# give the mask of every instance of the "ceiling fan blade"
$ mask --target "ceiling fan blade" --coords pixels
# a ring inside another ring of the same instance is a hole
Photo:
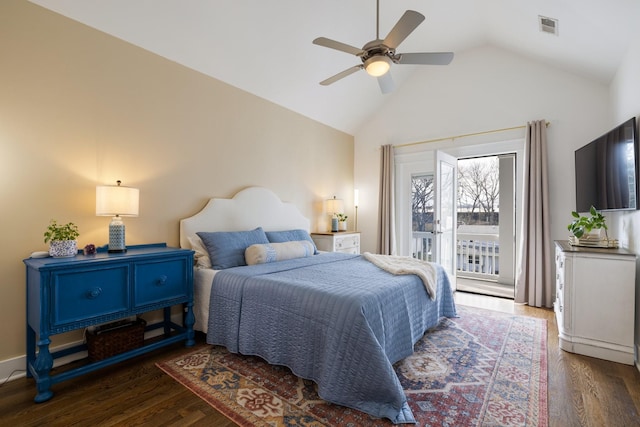
[[[363,50],[334,40],[323,37],[319,37],[313,40],[313,44],[334,49],[337,50],[355,55],[357,56],[363,53]]]
[[[407,53],[399,54],[400,57],[396,63],[403,64],[435,65],[448,65],[452,60],[455,54],[451,52],[433,52],[431,53]]]
[[[377,80],[382,93],[385,94],[391,93],[394,89],[394,82],[391,75],[390,71],[379,77],[378,76]]]
[[[392,49],[397,48],[406,38],[410,33],[414,31],[417,27],[425,18],[423,15],[418,12],[411,10],[407,10],[392,29],[382,43]]]
[[[356,65],[341,72],[331,77],[320,82],[320,85],[326,86],[331,84],[357,71],[363,68],[363,66],[361,65]]]

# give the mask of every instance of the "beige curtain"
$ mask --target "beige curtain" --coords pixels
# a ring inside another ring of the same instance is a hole
[[[379,224],[377,248],[377,253],[387,255],[395,255],[396,251],[395,244],[395,229],[394,206],[394,149],[392,145],[385,145],[381,147],[381,171],[379,205]]]
[[[538,120],[527,124],[524,158],[524,184],[523,207],[522,238],[520,248],[520,263],[516,283],[515,302],[537,307],[552,307],[554,285],[551,278],[551,265],[553,257],[550,236],[549,208],[546,137],[546,121]]]

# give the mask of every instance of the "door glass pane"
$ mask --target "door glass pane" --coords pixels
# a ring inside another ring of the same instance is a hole
[[[413,257],[428,261],[434,261],[433,256],[433,224],[434,194],[434,182],[433,175],[421,175],[412,177],[411,187],[412,191],[412,229],[411,252]]]

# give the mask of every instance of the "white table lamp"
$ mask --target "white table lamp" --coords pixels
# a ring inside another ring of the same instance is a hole
[[[119,179],[116,186],[96,186],[96,216],[113,216],[112,220],[109,225],[109,240],[108,253],[119,253],[126,252],[125,237],[125,226],[121,217],[126,216],[137,217],[139,212],[139,189],[122,186]]]
[[[344,205],[343,200],[337,199],[334,195],[333,199],[328,199],[326,202],[326,211],[332,218],[332,222],[331,231],[338,231],[337,217],[335,219],[335,215],[344,213]]]

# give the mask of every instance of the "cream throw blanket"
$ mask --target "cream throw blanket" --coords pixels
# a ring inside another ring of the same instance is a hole
[[[436,300],[436,288],[437,272],[435,268],[431,263],[410,257],[373,254],[366,252],[363,255],[364,258],[378,267],[388,272],[396,275],[405,274],[412,274],[416,275],[421,279],[426,290],[432,300]]]

